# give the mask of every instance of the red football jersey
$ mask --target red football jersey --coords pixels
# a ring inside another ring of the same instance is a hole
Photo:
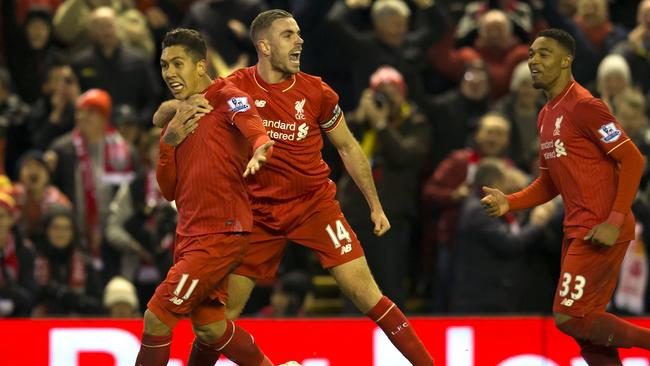
[[[565,209],[564,229],[566,238],[583,238],[592,227],[605,221],[611,212],[616,197],[619,174],[617,164],[608,154],[623,144],[631,142],[605,104],[576,82],[572,81],[557,97],[547,103],[541,111],[538,120],[538,128],[540,139],[540,169],[547,169],[555,186],[563,198]],[[626,217],[619,236],[619,241],[625,241],[634,239],[634,215],[630,212]]]
[[[270,138],[275,141],[273,156],[262,169],[247,181],[250,195],[259,199],[288,200],[312,192],[327,182],[330,170],[322,158],[321,151],[323,144],[321,131],[329,131],[335,128],[341,120],[343,115],[338,103],[338,95],[325,83],[320,78],[300,72],[285,81],[275,84],[269,84],[263,81],[255,66],[238,70],[226,78],[252,97]]]
[[[159,182],[163,191],[169,190],[168,186],[175,184],[172,190],[177,205],[179,216],[177,227],[177,233],[184,236],[190,236],[226,232],[250,232],[252,227],[252,214],[244,180],[242,176],[250,156],[251,145],[261,137],[265,140],[269,140],[250,96],[220,78],[208,87],[205,93],[206,98],[215,109],[201,119],[195,132],[187,137],[175,150],[175,174],[170,174],[171,182],[160,181],[165,174],[158,173]],[[167,159],[162,160],[166,151],[161,151],[161,161],[158,169],[174,168],[174,166],[165,166]],[[164,148],[171,149],[168,145]]]

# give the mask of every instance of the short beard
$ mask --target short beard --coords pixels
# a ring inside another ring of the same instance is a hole
[[[536,89],[540,89],[544,90],[545,89],[545,85],[540,82],[533,82],[533,87]]]
[[[273,55],[272,54],[270,61],[271,65],[274,70],[279,72],[283,74],[286,78],[294,74],[294,72],[284,65]]]

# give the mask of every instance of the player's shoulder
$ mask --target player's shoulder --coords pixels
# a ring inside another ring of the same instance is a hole
[[[251,105],[251,99],[248,93],[244,92],[235,84],[225,78],[219,78],[212,83],[206,92],[206,98],[216,109],[227,108],[235,112],[244,111],[250,109]]]
[[[250,67],[246,67],[238,69],[234,71],[224,79],[235,84],[240,84],[238,83],[253,79],[254,67],[252,66]]]
[[[321,77],[300,71],[295,74],[297,84],[302,86],[306,86],[314,88],[316,87],[321,88],[325,87],[331,89],[327,83],[323,81]]]

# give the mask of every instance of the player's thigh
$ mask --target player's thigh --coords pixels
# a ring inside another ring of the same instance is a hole
[[[364,256],[364,251],[355,233],[344,216],[337,202],[333,200],[324,200],[305,221],[292,230],[287,235],[288,239],[300,245],[306,246],[314,251],[320,260],[322,267],[328,269],[351,261]]]
[[[249,245],[242,262],[240,266],[235,269],[234,274],[257,280],[258,279],[273,278],[278,270],[286,245],[286,238],[279,233],[272,231],[257,223],[254,223],[252,232],[249,236]]]
[[[232,273],[228,277],[228,300],[226,308],[226,318],[230,320],[236,320],[244,309],[247,302],[253,290],[256,283],[256,279]]]
[[[167,325],[175,325],[174,321],[183,316],[189,314],[199,305],[208,300],[223,304],[227,302],[227,284],[226,277],[241,261],[248,242],[247,236],[237,235],[216,234],[192,237],[179,237],[178,250],[175,263],[169,271],[165,279],[157,288],[149,304],[149,308]]]
[[[575,239],[565,239],[563,246],[563,253],[561,271],[554,299],[553,309],[554,313],[565,314],[574,317],[582,317],[594,311],[604,311],[614,291],[618,278],[621,264],[627,250],[628,242],[618,243],[610,247],[600,246],[577,238]]]

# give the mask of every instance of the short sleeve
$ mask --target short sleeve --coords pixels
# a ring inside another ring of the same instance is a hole
[[[217,105],[212,104],[215,109],[224,111],[230,123],[234,125],[234,119],[236,115],[241,114],[244,116],[260,116],[256,108],[252,102],[253,99],[246,93],[234,87],[227,87],[222,90],[222,97],[217,99]]]
[[[321,81],[322,98],[321,101],[321,112],[318,119],[321,129],[326,132],[331,131],[336,128],[342,119],[343,114],[341,109],[338,104],[339,98],[338,94],[328,85],[324,82]]]
[[[629,140],[627,135],[611,113],[606,105],[600,100],[595,98],[579,102],[575,107],[574,111],[577,118],[575,122],[580,132],[592,141],[606,154],[610,153],[621,145]]]

